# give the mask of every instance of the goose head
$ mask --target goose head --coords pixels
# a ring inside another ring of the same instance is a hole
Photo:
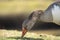
[[[22,27],[22,36],[20,37],[23,37],[26,33],[26,32],[32,28],[36,22],[40,17],[41,14],[42,16],[43,11],[41,10],[35,10],[37,11],[33,11],[25,21],[23,22]]]

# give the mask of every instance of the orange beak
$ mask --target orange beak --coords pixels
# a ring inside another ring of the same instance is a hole
[[[27,32],[27,28],[25,27],[23,27],[22,30],[22,37],[21,35],[22,39]]]

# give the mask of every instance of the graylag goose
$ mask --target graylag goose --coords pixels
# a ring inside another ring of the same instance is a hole
[[[52,3],[43,13],[43,10],[39,10],[33,11],[27,19],[23,22],[22,27],[22,36],[20,37],[24,37],[24,36],[28,30],[30,30],[34,25],[37,21],[38,19],[43,22],[52,22],[58,25],[60,25],[60,17],[59,19],[60,15],[60,1],[59,1]]]

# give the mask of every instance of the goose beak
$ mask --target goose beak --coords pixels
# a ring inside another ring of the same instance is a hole
[[[21,37],[22,39],[27,32],[27,28],[25,27],[23,27],[22,30],[22,35]]]

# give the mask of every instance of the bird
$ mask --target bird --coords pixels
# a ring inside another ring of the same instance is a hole
[[[28,19],[27,17],[26,20],[23,22],[22,27],[22,37],[21,35],[22,39],[26,33],[30,30],[31,30],[31,29],[38,20],[39,18],[40,21],[49,23],[50,22],[54,23],[58,25],[60,25],[60,17],[59,19],[60,15],[60,1],[57,1],[48,6],[48,8],[43,11],[44,10],[36,10],[31,13],[29,17],[28,15]]]

